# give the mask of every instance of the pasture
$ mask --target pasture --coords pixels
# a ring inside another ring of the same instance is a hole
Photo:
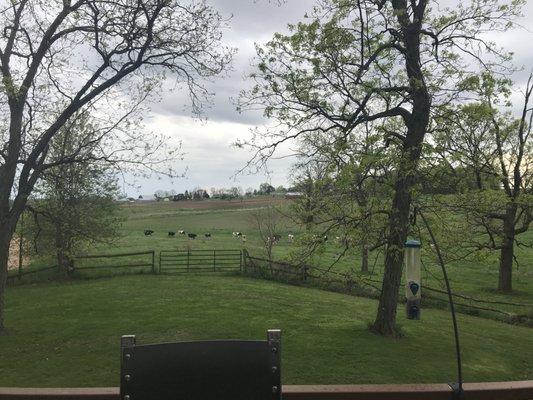
[[[133,252],[146,250],[229,249],[246,248],[250,254],[257,256],[265,256],[264,246],[253,222],[252,215],[258,208],[273,204],[285,214],[291,202],[278,198],[263,197],[242,201],[228,201],[224,200],[204,201],[128,203],[123,205],[122,210],[125,220],[122,227],[122,235],[113,244],[90,249],[89,253]],[[496,254],[483,261],[451,263],[447,265],[453,291],[482,300],[532,305],[528,307],[498,304],[499,309],[519,314],[533,314],[533,249],[519,248],[517,252],[520,262],[520,267],[514,271],[514,292],[510,294],[500,294],[495,289],[498,278],[498,260]],[[288,240],[288,234],[294,234],[297,241],[302,232],[300,227],[288,218],[283,218],[280,224],[279,232],[283,238],[273,247],[273,259],[290,261],[299,260],[300,255],[297,245]],[[442,274],[434,254],[427,248],[423,255],[423,284],[436,288],[443,288]],[[323,251],[306,261],[310,264],[328,269],[337,259],[343,248],[331,235]],[[330,269],[334,271],[345,271],[352,270],[359,275],[360,267],[360,254],[356,248],[348,253]],[[370,267],[372,279],[380,280],[382,276],[383,259],[380,250],[370,253]],[[178,230],[197,233],[198,237],[192,241],[185,235],[178,235]],[[533,243],[533,230],[522,237],[524,243]],[[232,233],[237,231],[246,234],[246,242],[234,237]],[[155,230],[151,236],[145,236],[142,232],[146,229]],[[169,231],[173,231],[177,234],[172,237],[167,236]],[[206,232],[211,234],[210,238],[203,237]]]
[[[136,334],[140,343],[166,341],[223,338],[263,338],[268,327],[283,329],[282,361],[283,383],[294,384],[449,382],[455,380],[455,364],[450,317],[445,310],[424,309],[422,321],[406,321],[400,308],[399,320],[406,335],[400,340],[387,339],[369,333],[367,326],[374,314],[377,303],[373,300],[265,281],[225,275],[182,274],[169,276],[144,275],[42,284],[23,285],[9,289],[7,299],[7,325],[11,329],[9,335],[0,337],[0,386],[117,386],[119,377],[119,344],[121,334]],[[459,321],[464,361],[465,381],[516,380],[533,378],[533,336],[530,328],[512,326],[492,320],[460,315]]]

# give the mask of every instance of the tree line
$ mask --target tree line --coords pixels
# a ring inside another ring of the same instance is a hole
[[[283,194],[289,192],[297,192],[299,187],[295,186],[286,188],[282,185],[275,187],[267,182],[265,182],[260,184],[258,188],[248,187],[245,191],[241,186],[236,186],[229,188],[219,188],[211,187],[208,191],[200,187],[197,187],[191,190],[186,190],[182,193],[178,193],[174,190],[157,190],[153,195],[158,202],[166,199],[172,201],[195,200],[217,199],[230,200],[235,199],[250,198],[256,196],[261,196],[273,194]],[[138,199],[142,199],[141,195]]]

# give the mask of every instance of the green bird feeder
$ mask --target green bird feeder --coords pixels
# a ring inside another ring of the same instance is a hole
[[[406,285],[405,289],[406,297],[406,315],[408,319],[416,320],[420,320],[421,286],[421,255],[420,257],[421,243],[417,240],[408,240],[405,245]]]

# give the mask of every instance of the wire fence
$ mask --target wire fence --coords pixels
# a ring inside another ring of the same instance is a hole
[[[177,273],[242,272],[248,276],[279,281],[299,285],[306,285],[328,290],[377,299],[380,294],[382,281],[370,275],[357,274],[352,271],[344,272],[302,264],[298,265],[251,256],[246,250],[231,249],[195,250],[186,250],[160,251],[157,259],[155,250],[126,253],[80,255],[74,258],[70,272],[60,271],[57,265],[33,269],[14,271],[7,276],[8,284],[24,283],[55,280],[67,277],[76,278],[86,278],[113,275],[120,275],[136,273],[168,274]],[[462,293],[453,293],[458,311],[466,314],[492,317],[507,322],[533,326],[533,304],[480,299]],[[423,298],[426,305],[441,308],[448,307],[445,290],[424,285]],[[510,306],[524,312],[510,312],[498,306]],[[405,300],[400,296],[399,301]]]
[[[371,298],[379,298],[381,290],[382,281],[367,275],[361,275],[350,272],[340,272],[302,264],[298,265],[251,256],[248,252],[244,251],[243,256],[243,270],[245,274],[258,278],[274,280],[292,284],[314,286],[322,289]],[[486,316],[512,323],[518,323],[533,327],[533,305],[529,304],[479,299],[464,294],[452,293],[455,304],[460,312],[465,314]],[[424,293],[423,298],[426,305],[441,308],[448,307],[449,303],[445,297],[446,291],[424,285]],[[524,312],[515,313],[496,307],[499,306],[512,306],[521,308]],[[399,297],[400,302],[404,301],[404,297]]]

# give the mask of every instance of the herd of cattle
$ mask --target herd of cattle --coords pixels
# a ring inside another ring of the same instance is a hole
[[[176,232],[180,235],[186,235],[191,239],[195,239],[198,235],[195,233],[187,233],[183,230],[178,230],[180,231]],[[145,236],[150,236],[155,233],[155,231],[150,229],[147,229],[143,231]],[[173,237],[177,234],[176,233],[175,231],[168,231],[168,237]],[[210,237],[211,239],[211,233],[204,233],[205,238],[209,239]]]
[[[267,243],[276,244],[280,241],[282,236],[278,234],[275,234],[266,238]],[[177,234],[181,235],[187,235],[188,238],[193,240],[197,238],[199,234],[193,233],[188,233],[183,230],[178,230]],[[241,232],[232,232],[233,238],[239,239],[243,242],[246,242],[246,235]],[[313,237],[313,241],[325,243],[328,239],[328,236],[322,236],[314,235]],[[145,236],[150,236],[156,232],[150,229],[147,229],[143,231]],[[293,243],[294,239],[295,238],[293,234],[288,234],[287,237],[289,243]],[[175,237],[176,233],[175,231],[168,231],[168,237]],[[208,233],[204,233],[204,237],[209,240],[212,236],[211,233],[207,232]],[[341,240],[338,236],[336,240]]]
[[[177,232],[173,231],[168,231],[168,237],[174,237],[176,234],[181,235],[187,235],[188,238],[193,240],[197,238],[199,234],[187,232],[183,230],[178,230]],[[276,244],[280,241],[282,236],[278,234],[275,234],[266,238],[269,243]],[[233,238],[240,239],[242,242],[246,242],[246,235],[241,232],[232,232]],[[144,236],[150,236],[156,232],[150,229],[144,229]],[[287,238],[289,243],[293,243],[294,239],[294,234],[288,234]],[[208,232],[203,234],[206,239],[209,239],[213,236]],[[327,237],[324,238],[327,240]]]

